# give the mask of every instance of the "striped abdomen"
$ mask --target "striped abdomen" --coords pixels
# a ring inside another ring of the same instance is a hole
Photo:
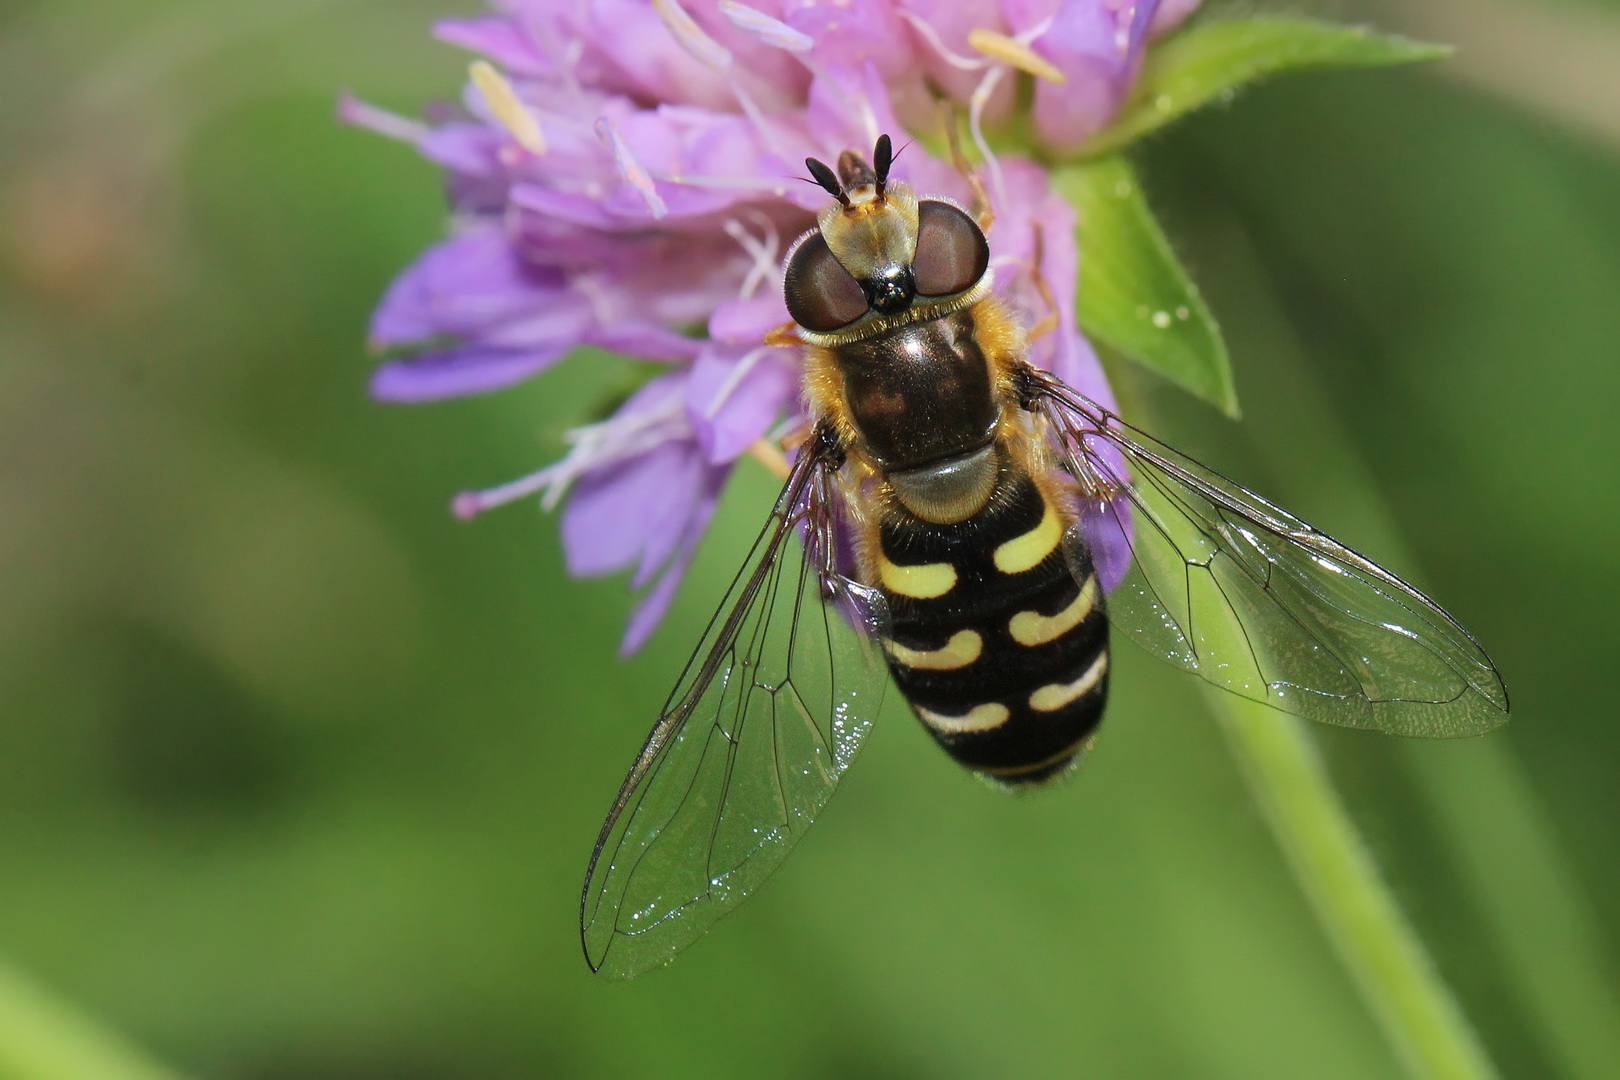
[[[1107,625],[1103,599],[1087,550],[1066,550],[1062,518],[1029,475],[1008,470],[999,478],[994,496],[975,515],[954,524],[928,524],[899,509],[886,515],[879,529],[878,582],[890,605],[891,637],[885,648],[894,677],[926,727],[949,753],[968,767],[1009,783],[1039,782],[1063,770],[1083,747],[1102,716],[1108,677]]]

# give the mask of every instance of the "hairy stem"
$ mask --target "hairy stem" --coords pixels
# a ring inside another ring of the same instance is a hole
[[[1213,706],[1250,787],[1335,948],[1410,1075],[1423,1080],[1479,1080],[1497,1075],[1477,1038],[1398,907],[1332,785],[1311,735],[1301,720],[1229,694],[1210,691]]]

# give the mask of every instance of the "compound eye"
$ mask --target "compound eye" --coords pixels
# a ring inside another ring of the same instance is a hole
[[[918,234],[913,266],[917,293],[926,296],[946,296],[967,290],[977,283],[986,271],[989,259],[988,245],[982,230],[967,214],[950,204],[936,200],[923,200],[918,203]]]
[[[822,235],[817,231],[797,246],[790,259],[784,275],[785,304],[795,322],[806,329],[816,332],[832,332],[847,326],[866,314],[868,307],[867,296],[857,280],[836,260]]]

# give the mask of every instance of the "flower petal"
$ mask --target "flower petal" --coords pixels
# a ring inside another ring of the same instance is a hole
[[[510,195],[513,206],[521,210],[531,211],[575,225],[604,230],[620,228],[626,224],[621,217],[608,211],[603,198],[579,193],[572,193],[533,183],[519,183],[512,187]]]
[[[470,123],[448,123],[435,128],[418,141],[418,148],[429,159],[457,173],[487,177],[503,172],[499,156],[500,147],[508,140],[506,136],[482,124]]]
[[[761,345],[748,350],[717,345],[703,351],[695,363],[687,392],[688,414],[698,442],[707,461],[718,464],[734,461],[755,441],[763,436],[796,399],[799,373],[779,348]]]
[[[696,526],[697,534],[701,534],[707,520],[702,514],[702,505],[705,500],[717,498],[730,471],[729,467],[704,464],[696,473],[696,484],[682,499],[668,498],[652,502],[645,508],[649,524],[647,542],[643,550],[640,564],[631,582],[633,590],[647,584],[690,537],[695,544],[696,536],[693,532],[695,518],[703,518]]]
[[[1119,585],[1129,571],[1134,557],[1129,531],[1133,526],[1132,507],[1128,500],[1122,498],[1112,501],[1107,509],[1087,507],[1080,514],[1080,528],[1090,549],[1093,562],[1104,593],[1110,593]]]
[[[917,41],[915,54],[919,63],[930,79],[958,101],[966,102],[983,76],[982,68],[962,67],[962,61],[976,63],[983,59],[967,42],[968,33],[978,28],[1002,33],[1008,28],[997,3],[992,0],[901,0],[900,7],[925,26],[938,41],[938,48],[913,22],[912,32]]]
[[[592,0],[583,34],[602,63],[601,83],[644,100],[690,102],[716,108],[729,108],[735,101],[725,75],[692,56],[646,0]],[[709,19],[698,19],[701,29],[712,32],[713,26]],[[724,24],[717,16],[711,22]],[[692,10],[694,18],[703,13]]]
[[[702,466],[690,443],[668,442],[631,459],[585,475],[575,486],[562,517],[562,536],[569,572],[576,576],[599,576],[626,569],[638,562],[660,527],[669,528],[672,507],[678,512],[695,503]],[[677,534],[685,514],[680,514],[674,522]]]
[[[619,651],[621,658],[633,654],[645,643],[667,612],[717,506],[720,487],[724,477],[723,471],[720,480],[700,498],[681,537],[680,545],[657,582],[637,603],[633,609]]]
[[[504,15],[487,15],[478,17],[443,19],[434,24],[432,34],[440,40],[482,54],[515,74],[527,76],[543,76],[551,73],[554,67],[518,21]]]
[[[1202,0],[1161,0],[1152,20],[1150,32],[1155,37],[1175,28],[1191,14],[1199,5]]]
[[[598,576],[640,564],[630,586],[638,589],[651,580],[689,538],[693,542],[708,520],[702,506],[716,498],[729,470],[704,464],[690,441],[677,439],[664,442],[629,460],[589,473],[576,484],[563,520],[563,538],[570,572],[578,576]]]
[[[790,320],[784,299],[780,289],[773,289],[766,293],[752,298],[732,300],[718,306],[709,320],[708,329],[711,340],[731,345],[753,347],[763,343],[768,332]]]
[[[914,68],[911,33],[888,0],[842,0],[838,3],[810,4],[793,11],[785,20],[787,25],[814,40],[812,55],[819,65],[859,69],[871,63],[886,77],[896,77]]]
[[[831,66],[820,71],[812,81],[806,111],[809,132],[823,156],[831,159],[847,147],[869,148],[883,132],[905,131],[895,112],[888,90],[874,64],[868,63],[859,67]],[[802,185],[801,197],[814,196],[805,203],[819,210],[826,202],[825,194],[815,190],[814,185]]]
[[[569,350],[571,343],[559,342],[530,349],[500,349],[481,346],[465,346],[382,364],[373,375],[370,386],[372,395],[379,400],[397,403],[416,403],[490,392],[515,384],[553,365]]]
[[[382,346],[400,345],[442,335],[473,335],[512,319],[576,303],[558,271],[528,265],[518,256],[502,230],[491,226],[471,229],[429,250],[391,284],[374,316],[371,329],[372,342]]]
[[[1034,114],[1037,130],[1048,143],[1064,147],[1078,145],[1112,118],[1135,73],[1159,0],[1063,0],[1051,14],[1050,28],[1032,43],[1035,51],[1053,63],[1068,79],[1062,84],[1040,81],[1036,88]],[[1009,22],[1024,31],[1038,24],[1050,7],[1048,0],[1006,0]]]
[[[615,319],[608,323],[588,329],[582,336],[582,342],[607,350],[649,360],[677,361],[694,359],[703,345],[700,340],[643,320]]]

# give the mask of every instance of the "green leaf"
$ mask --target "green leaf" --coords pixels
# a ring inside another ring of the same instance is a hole
[[[1111,152],[1213,100],[1228,100],[1238,88],[1273,74],[1308,68],[1347,68],[1390,65],[1442,58],[1450,53],[1449,47],[1418,42],[1398,36],[1296,16],[1259,16],[1197,22],[1150,48],[1131,94],[1112,124],[1097,134],[1081,151],[1088,156]]]
[[[1235,418],[1239,411],[1228,354],[1216,322],[1185,269],[1180,264],[1146,202],[1130,163],[1118,155],[1087,162],[1059,166],[1052,175],[1053,186],[1076,209],[1080,267],[1077,304],[1080,324],[1095,342],[1112,348],[1164,376]]]

